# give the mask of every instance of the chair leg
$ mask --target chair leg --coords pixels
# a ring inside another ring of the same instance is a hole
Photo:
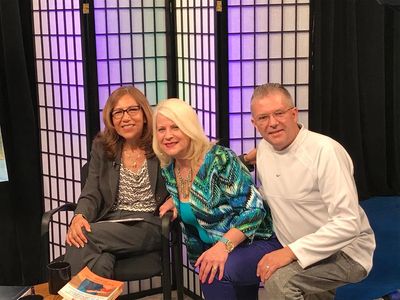
[[[171,275],[170,277],[171,272],[170,268],[169,259],[167,262],[163,261],[163,272],[161,278],[162,281],[163,297],[164,300],[171,300],[172,297],[171,292]]]
[[[162,273],[161,280],[162,282],[163,296],[165,300],[171,300],[171,269],[170,262],[171,264],[170,251],[169,242],[171,223],[170,224],[171,212],[162,217]]]
[[[176,281],[177,294],[178,300],[183,300],[184,291],[183,288],[183,272],[182,251],[182,234],[180,230],[179,229],[179,233],[177,235],[176,240],[174,244],[173,250],[174,258],[174,262]]]

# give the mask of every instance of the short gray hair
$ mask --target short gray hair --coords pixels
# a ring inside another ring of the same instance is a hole
[[[282,84],[278,83],[267,83],[259,86],[255,89],[252,95],[251,99],[251,103],[256,99],[263,98],[275,93],[280,93],[283,95],[286,102],[290,107],[293,107],[294,105],[292,97],[289,92]]]

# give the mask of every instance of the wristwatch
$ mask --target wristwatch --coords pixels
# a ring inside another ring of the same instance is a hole
[[[222,236],[219,241],[223,243],[224,245],[225,243],[226,252],[229,253],[233,251],[235,246],[234,245],[231,240],[228,239],[223,236]]]

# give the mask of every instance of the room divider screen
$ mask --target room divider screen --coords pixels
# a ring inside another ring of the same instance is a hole
[[[33,29],[35,47],[38,97],[39,106],[40,134],[42,163],[44,206],[47,211],[69,201],[73,202],[79,195],[81,190],[80,177],[81,166],[87,161],[86,111],[84,94],[83,65],[80,18],[80,6],[78,1],[32,1]],[[50,254],[53,259],[63,253],[66,228],[71,216],[64,219],[58,219],[52,224]]]
[[[80,192],[80,167],[87,161],[90,145],[96,131],[101,128],[100,115],[105,102],[112,90],[122,85],[133,84],[145,93],[153,106],[163,99],[176,96],[187,102],[196,110],[208,137],[232,148],[236,153],[240,154],[254,147],[259,137],[251,124],[250,99],[254,87],[265,82],[280,82],[286,85],[292,93],[300,113],[300,120],[307,128],[309,44],[309,0],[232,0],[228,1],[198,0],[32,0],[33,30],[36,53],[36,63],[42,155],[44,200],[46,211],[67,202],[76,202]],[[65,219],[58,219],[52,224],[51,257],[56,257],[64,251],[64,233],[70,221],[71,215]],[[201,298],[201,288],[196,273],[185,259],[184,268],[184,282],[188,293],[195,298]],[[148,281],[131,283],[128,288],[143,290],[160,284],[159,278]]]

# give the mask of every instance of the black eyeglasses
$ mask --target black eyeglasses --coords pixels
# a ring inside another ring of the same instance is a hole
[[[129,106],[128,108],[124,109],[117,109],[112,111],[111,114],[112,118],[116,120],[122,119],[123,116],[125,112],[131,117],[134,117],[141,109],[140,105],[137,105],[133,106]]]

